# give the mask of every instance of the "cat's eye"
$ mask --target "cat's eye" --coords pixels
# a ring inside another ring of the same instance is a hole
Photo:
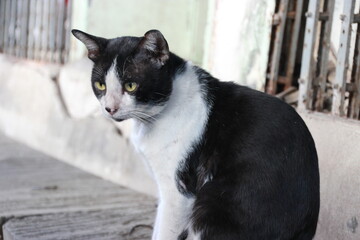
[[[129,83],[125,83],[124,86],[126,91],[129,92],[134,92],[137,88],[138,87],[137,83],[133,82],[127,82]]]
[[[95,82],[95,87],[101,91],[104,91],[106,89],[105,84],[103,84],[99,82]]]

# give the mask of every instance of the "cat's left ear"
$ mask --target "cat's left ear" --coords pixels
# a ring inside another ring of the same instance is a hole
[[[74,29],[71,31],[73,35],[83,43],[86,47],[88,51],[88,56],[92,61],[96,61],[106,47],[108,40],[104,38],[94,36],[86,33],[79,30]]]
[[[151,30],[147,32],[146,32],[144,36],[139,45],[140,50],[145,50],[147,54],[150,54],[151,58],[157,63],[161,66],[165,65],[165,64],[169,58],[170,54],[168,44],[166,40],[160,31],[156,30]]]

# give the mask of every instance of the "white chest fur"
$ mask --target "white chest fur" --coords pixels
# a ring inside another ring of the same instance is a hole
[[[190,226],[189,217],[192,209],[193,199],[188,199],[180,194],[176,187],[176,171],[183,161],[191,151],[194,144],[201,139],[205,128],[208,117],[208,106],[203,98],[202,93],[203,90],[192,66],[188,63],[185,70],[174,79],[173,87],[173,91],[165,109],[157,118],[156,122],[150,127],[141,123],[137,123],[133,134],[133,142],[138,151],[142,153],[152,170],[158,185],[160,201],[154,232],[153,239],[175,239],[181,232],[185,228]]]
[[[202,88],[199,82],[192,66],[188,63],[184,72],[177,76],[174,81],[173,91],[166,108],[159,116],[154,125],[150,127],[146,126],[141,123],[137,124],[133,137],[134,144],[139,151],[143,154],[150,165],[153,171],[161,191],[161,187],[166,187],[168,180],[173,181],[176,169],[181,161],[185,159],[194,144],[199,141],[203,133],[208,117],[208,107],[202,96]],[[175,187],[175,181],[171,184]]]

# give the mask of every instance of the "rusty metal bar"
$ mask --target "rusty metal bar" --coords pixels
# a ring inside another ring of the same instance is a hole
[[[9,29],[10,23],[11,1],[9,0],[4,0],[5,2],[5,13],[4,30],[4,49],[3,47],[4,53],[8,53],[9,49]]]
[[[28,30],[27,51],[27,58],[33,59],[34,58],[34,54],[35,36],[35,25],[36,11],[36,1],[38,0],[29,0],[29,11]]]
[[[71,20],[72,14],[71,16],[72,10],[72,1],[68,1],[67,3],[66,10],[66,15],[65,22],[64,26],[65,30],[64,38],[65,44],[62,54],[63,62],[67,62],[68,60],[70,49],[70,40],[71,24]]]
[[[23,2],[20,20],[21,27],[21,31],[20,35],[21,35],[20,39],[21,39],[19,44],[20,52],[20,57],[26,57],[27,53],[27,42],[28,26],[29,8],[29,1],[23,1]]]
[[[15,50],[15,33],[16,15],[16,8],[17,2],[13,0],[14,1],[11,1],[7,4],[10,4],[10,16],[9,24],[7,29],[8,33],[8,37],[7,39],[8,43],[7,48],[7,53],[12,54],[14,54]]]
[[[328,21],[330,16],[331,15],[327,12],[320,12],[319,15],[319,21]],[[332,8],[331,10],[333,10]]]
[[[21,33],[21,27],[22,29],[21,22],[21,17],[23,6],[24,1],[18,0],[16,0],[16,5],[15,24],[14,39],[15,41],[14,46],[14,50],[13,54],[18,57],[20,57],[20,51]]]
[[[307,19],[305,33],[303,51],[301,72],[299,82],[299,96],[298,107],[300,110],[304,110],[308,108],[309,99],[311,95],[310,92],[310,88],[312,85],[312,80],[314,76],[314,62],[313,55],[315,44],[316,37],[317,33],[317,26],[318,18],[319,14],[320,0],[310,0],[308,10],[306,14]]]
[[[359,14],[355,14],[353,18],[353,23],[360,23],[360,12]]]
[[[64,28],[63,24],[64,24],[64,15],[65,10],[64,5],[64,1],[60,0],[57,0],[57,5],[56,24],[56,36],[55,40],[56,48],[55,62],[59,63],[63,62],[63,60],[61,56],[62,50],[64,47],[64,41],[63,36]]]
[[[347,71],[349,67],[348,61],[349,55],[350,42],[351,34],[351,25],[353,22],[354,9],[355,1],[351,0],[344,0],[344,6],[343,13],[341,16],[342,23],[339,48],[337,56],[338,56],[336,68],[336,74],[334,83],[333,88],[333,100],[332,113],[339,116],[343,116],[347,113],[344,108],[345,96],[345,90],[347,75]]]
[[[40,60],[45,61],[47,60],[48,46],[48,42],[49,22],[49,15],[50,1],[46,0],[42,0],[42,6],[41,25],[41,32],[40,37],[41,47],[39,51]]]
[[[359,119],[360,115],[359,113],[360,111],[360,23],[358,23],[357,28],[355,44],[354,48],[353,65],[352,67],[351,82],[353,88],[352,91],[349,96],[349,102],[348,117],[356,119]]]
[[[286,18],[288,10],[288,6],[289,0],[281,0],[278,13],[280,20],[280,22],[278,26],[277,26],[274,46],[274,50],[272,55],[270,71],[270,77],[268,83],[267,90],[266,92],[270,94],[275,94],[276,92],[276,87],[278,76],[280,60],[282,47],[284,33],[286,22]]]
[[[4,44],[5,26],[5,13],[6,1],[4,0],[0,0],[0,52],[3,52],[4,50]]]
[[[35,19],[34,36],[35,40],[34,47],[34,59],[37,60],[41,60],[41,41],[42,19],[42,11],[43,7],[42,0],[37,0],[36,5]]]
[[[324,104],[324,98],[326,89],[326,85],[328,70],[328,62],[331,43],[331,31],[332,27],[334,10],[335,0],[326,0],[326,6],[324,6],[324,10],[328,17],[328,21],[322,23],[322,38],[320,38],[319,49],[321,49],[320,54],[319,71],[317,76],[319,80],[318,85],[318,91],[316,104],[315,108],[319,111],[323,110]]]
[[[295,19],[297,14],[296,11],[291,11],[287,13],[287,18],[290,19]]]
[[[56,1],[50,1],[50,11],[49,13],[51,17],[50,16],[49,25],[49,33],[48,31],[49,37],[49,56],[48,60],[52,62],[56,61],[55,60],[55,52],[56,48],[55,44],[56,32],[56,18],[53,16],[56,16],[56,10],[57,12],[56,3],[57,5]]]
[[[67,56],[69,53],[69,45],[71,17],[71,1],[59,0],[0,0],[0,52],[20,57],[24,57],[37,60],[62,63],[67,60]]]
[[[295,64],[298,45],[299,36],[300,32],[301,22],[303,5],[304,1],[302,0],[297,0],[295,19],[293,27],[292,35],[291,40],[290,53],[288,58],[288,62],[286,76],[285,89],[289,88],[290,87],[292,82]]]

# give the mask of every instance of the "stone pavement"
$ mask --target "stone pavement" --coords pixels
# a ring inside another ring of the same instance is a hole
[[[119,186],[78,169],[9,139],[0,134],[0,224],[2,228],[0,235],[0,240],[34,239],[38,240],[57,239],[150,239],[155,212],[156,204],[154,198],[133,191]]]

